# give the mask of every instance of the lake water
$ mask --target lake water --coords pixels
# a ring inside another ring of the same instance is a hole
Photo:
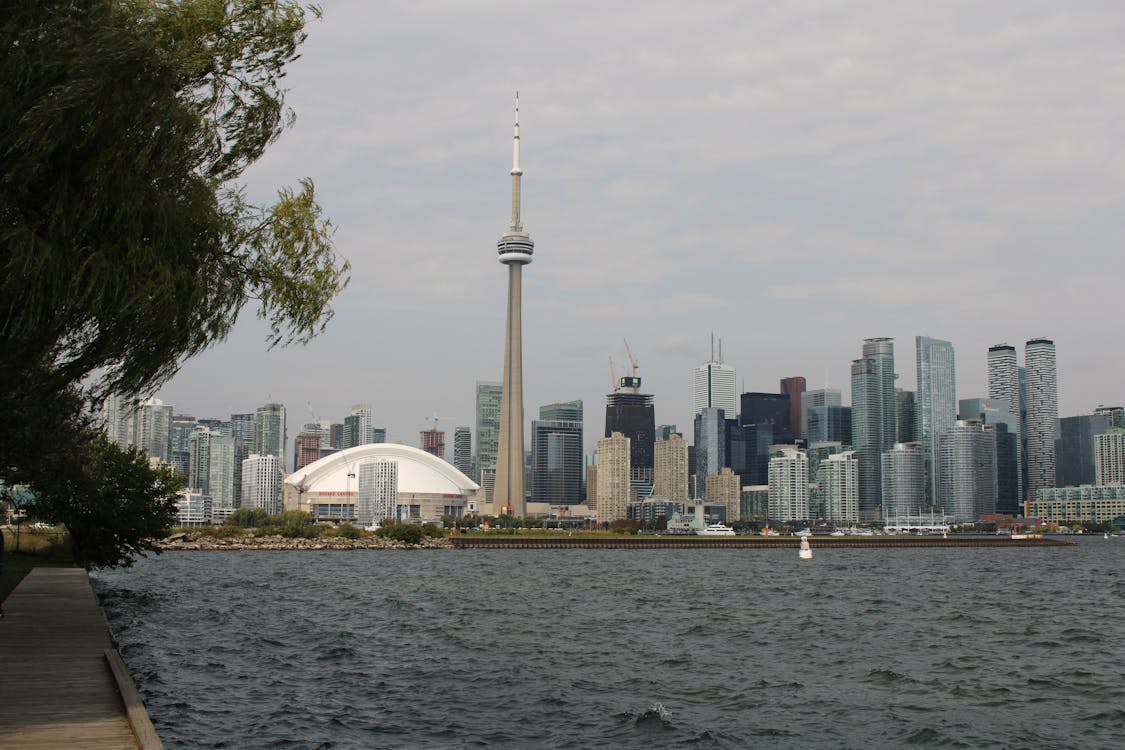
[[[93,574],[107,618],[161,737],[169,748],[683,747],[716,748],[810,748],[932,746],[1020,748],[1125,747],[1125,540],[1096,537],[1071,548],[817,550],[814,561],[798,561],[796,550],[629,550],[174,552],[140,561],[133,569]]]

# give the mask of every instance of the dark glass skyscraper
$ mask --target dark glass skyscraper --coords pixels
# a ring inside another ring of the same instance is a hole
[[[740,401],[741,412],[738,419],[740,425],[772,425],[775,443],[792,443],[796,438],[796,430],[791,422],[792,411],[789,394],[747,392],[741,394]]]
[[[607,395],[605,437],[610,437],[615,431],[630,439],[631,480],[651,484],[653,480],[655,429],[655,415],[652,395],[640,393],[641,379],[636,377],[623,377],[616,392]]]
[[[859,463],[860,511],[861,520],[877,518],[881,507],[881,455],[895,445],[897,426],[893,338],[874,338],[864,340],[861,358],[853,361],[851,366],[853,443]]]

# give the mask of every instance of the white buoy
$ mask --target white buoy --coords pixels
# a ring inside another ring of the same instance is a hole
[[[808,560],[813,558],[813,554],[807,536],[802,536],[800,545],[799,558],[803,560]]]

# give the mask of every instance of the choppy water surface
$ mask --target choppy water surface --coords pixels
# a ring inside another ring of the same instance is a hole
[[[1098,538],[1074,548],[1015,549],[819,550],[812,562],[799,562],[795,550],[656,550],[213,552],[168,553],[128,569],[94,575],[110,624],[165,746],[185,748],[658,747],[887,747],[939,745],[980,748],[1122,747],[1125,739],[1125,541]]]

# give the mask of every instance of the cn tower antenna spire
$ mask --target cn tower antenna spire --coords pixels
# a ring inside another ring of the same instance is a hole
[[[515,96],[515,120],[513,142],[513,165],[510,173],[512,177],[512,213],[510,227],[511,231],[522,231],[522,226],[520,214],[521,188],[521,178],[523,173],[520,164],[519,100],[519,94],[517,89]]]

